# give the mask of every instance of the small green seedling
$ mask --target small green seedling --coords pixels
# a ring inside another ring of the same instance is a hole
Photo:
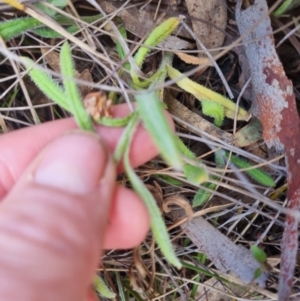
[[[267,255],[266,254],[262,249],[255,245],[252,245],[250,249],[253,256],[255,260],[261,264],[265,263],[267,259]]]
[[[134,88],[139,89],[149,87],[154,90],[156,86],[164,82],[167,74],[172,79],[184,90],[192,94],[201,101],[203,112],[206,115],[215,118],[215,124],[219,126],[223,123],[224,117],[233,118],[236,116],[238,120],[248,120],[251,116],[248,112],[241,108],[237,108],[235,103],[223,96],[192,81],[171,66],[172,60],[172,55],[166,54],[157,72],[141,83],[132,65],[131,70],[131,74]],[[182,155],[192,160],[197,161],[195,155],[178,139],[175,148],[173,139],[169,131],[168,135],[165,129],[166,125],[158,102],[150,102],[144,97],[142,102],[139,96],[136,97],[139,107],[139,111],[145,125],[156,141],[157,145],[166,161],[173,166],[179,166],[179,164],[177,148]],[[170,18],[155,28],[146,40],[144,46],[139,49],[134,57],[137,66],[141,67],[146,56],[149,52],[151,47],[158,45],[161,41],[167,37],[176,29],[180,22],[180,18]],[[183,165],[183,171],[187,179],[194,184],[199,184],[208,181],[208,174],[205,167],[199,161],[195,164],[191,164],[187,163]],[[257,181],[262,184],[268,186],[274,186],[274,181],[269,175],[258,169],[254,169],[245,171]],[[204,202],[210,197],[210,193],[201,189],[195,195],[194,206]],[[235,156],[232,156],[231,162],[240,168],[250,167],[247,162]],[[215,189],[217,185],[210,183],[203,184],[210,189]],[[164,97],[159,97],[162,101]],[[167,141],[164,140],[167,136]]]
[[[267,266],[268,268],[267,260],[267,256],[265,252],[262,249],[255,245],[252,245],[250,249],[253,256],[255,260],[261,264],[261,266],[255,270],[253,278],[256,279],[260,277],[264,269],[265,270]]]

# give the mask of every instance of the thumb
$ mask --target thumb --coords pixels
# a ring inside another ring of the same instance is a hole
[[[31,165],[27,171],[13,189],[2,202],[0,206],[0,290],[1,300],[20,300],[24,301],[51,300],[65,300],[83,301],[87,293],[100,257],[105,228],[108,221],[110,203],[112,199],[115,186],[115,167],[111,158],[105,148],[95,135],[74,132],[58,139],[48,146]]]

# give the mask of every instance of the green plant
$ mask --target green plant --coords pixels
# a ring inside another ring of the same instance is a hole
[[[237,108],[235,103],[223,96],[191,80],[174,68],[169,65],[167,67],[169,77],[176,82],[177,85],[185,91],[195,96],[195,98],[201,101],[203,112],[206,115],[215,118],[215,124],[218,126],[222,125],[223,120],[225,116],[234,119],[236,114],[237,120],[248,120],[251,116],[248,112],[241,108]],[[237,111],[237,114],[234,112]]]
[[[168,236],[166,228],[154,199],[143,183],[134,172],[129,163],[129,150],[131,138],[138,123],[140,118],[145,119],[145,123],[150,132],[153,131],[153,125],[147,118],[146,113],[148,109],[156,108],[156,122],[161,128],[165,130],[165,147],[163,150],[161,141],[160,146],[165,157],[172,147],[172,143],[174,143],[173,155],[169,159],[169,163],[180,169],[181,163],[181,159],[178,151],[177,153],[174,135],[169,129],[163,114],[162,107],[156,98],[155,92],[137,96],[138,102],[138,114],[134,114],[126,118],[127,126],[123,136],[115,152],[115,160],[120,160],[123,155],[126,172],[132,185],[137,192],[144,200],[150,214],[152,229],[157,242],[167,259],[172,263],[179,268],[181,265],[174,252]],[[23,58],[24,65],[26,66],[32,79],[45,94],[63,108],[73,114],[80,128],[91,131],[95,130],[94,129],[91,117],[87,114],[74,80],[74,70],[71,51],[67,41],[62,47],[60,55],[60,62],[63,79],[63,87],[61,87],[46,73],[39,68],[28,58]],[[120,126],[120,119],[115,121],[111,118],[110,126]]]
[[[98,275],[97,274],[94,278],[93,285],[96,291],[103,297],[109,299],[114,299],[116,296],[116,294],[110,290],[102,278]]]
[[[6,41],[16,37],[22,34],[23,32],[30,31],[42,37],[47,38],[61,38],[61,35],[55,31],[43,25],[43,23],[39,21],[32,17],[22,17],[6,21],[0,23],[0,36]],[[74,33],[80,29],[76,22],[68,17],[63,15],[57,14],[57,12],[41,3],[36,3],[35,6],[42,11],[53,18],[57,23],[63,26],[66,26],[66,30],[70,33]],[[65,7],[67,3],[65,0],[48,0],[47,2],[59,8]],[[100,19],[103,15],[96,15],[94,16],[81,17],[81,20],[85,22],[90,23]]]
[[[226,160],[230,159],[230,163],[239,169],[245,169],[245,173],[247,174],[260,184],[269,187],[275,186],[275,183],[271,176],[262,170],[258,168],[252,167],[254,166],[243,159],[232,154],[229,157],[229,152],[221,149],[215,152],[215,163],[217,168],[224,168],[226,165]],[[200,188],[195,195],[193,201],[192,200],[193,207],[201,206],[210,198],[212,194],[209,190],[215,190],[217,186],[215,183],[210,183],[208,179],[208,181],[202,184],[203,188]],[[210,179],[214,180],[214,182],[220,179],[216,176],[211,176]]]
[[[171,18],[154,29],[146,40],[144,45],[140,47],[134,57],[135,66],[124,65],[130,72],[132,79],[131,85],[136,90],[135,99],[137,103],[137,110],[125,118],[116,119],[103,117],[93,122],[111,126],[126,126],[125,130],[114,153],[114,158],[117,163],[123,158],[125,171],[134,189],[144,201],[149,211],[152,230],[157,243],[165,256],[174,266],[180,268],[181,264],[175,254],[168,236],[167,230],[154,199],[152,195],[131,167],[129,161],[129,151],[131,139],[138,124],[142,122],[153,138],[165,161],[171,166],[179,170],[182,169],[187,179],[193,184],[197,184],[210,181],[206,168],[186,146],[173,133],[169,127],[164,114],[163,90],[156,87],[163,83],[167,75],[174,79],[178,79],[177,84],[187,91],[194,94],[202,103],[205,114],[214,116],[216,123],[221,124],[225,115],[232,118],[237,110],[237,118],[244,120],[249,118],[249,113],[242,109],[226,98],[214,92],[191,81],[171,66],[173,57],[170,53],[166,53],[158,70],[151,76],[144,81],[139,78],[140,71],[135,69],[141,67],[151,47],[156,46],[172,32],[180,24],[180,18]],[[67,42],[62,46],[60,63],[63,77],[63,87],[57,85],[50,76],[39,68],[29,58],[24,58],[23,61],[32,79],[43,92],[51,99],[63,108],[73,114],[80,128],[91,131],[95,130],[91,118],[83,107],[82,100],[74,80],[74,68],[69,44]],[[116,40],[118,54],[122,60],[126,59],[125,52]],[[126,32],[123,28],[118,27],[122,37],[126,37]]]
[[[252,245],[250,249],[251,252],[254,258],[257,262],[261,264],[261,266],[255,270],[253,278],[256,279],[260,276],[265,268],[265,266],[268,266],[267,261],[267,256],[265,252],[262,249],[255,245]]]
[[[298,7],[300,4],[300,0],[286,0],[274,11],[273,15],[277,17],[282,15],[287,12],[293,9],[294,8]]]

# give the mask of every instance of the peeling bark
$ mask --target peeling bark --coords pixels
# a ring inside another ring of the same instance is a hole
[[[288,208],[294,210],[299,210],[300,206],[300,135],[299,120],[292,83],[286,76],[275,49],[270,20],[268,16],[268,8],[265,0],[256,0],[254,4],[242,12],[240,5],[237,7],[236,14],[237,23],[245,44],[245,49],[249,64],[255,98],[253,105],[253,115],[258,117],[262,124],[263,128],[263,137],[268,147],[274,147],[279,152],[285,151],[287,172],[288,192]],[[298,245],[298,220],[287,214],[282,242],[281,267],[279,289],[279,300],[289,300],[296,260],[296,256]]]

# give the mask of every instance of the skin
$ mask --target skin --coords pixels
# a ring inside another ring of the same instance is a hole
[[[0,290],[1,300],[73,300],[94,300],[89,289],[103,249],[124,249],[134,247],[144,239],[149,227],[149,218],[143,203],[133,191],[116,184],[116,174],[123,171],[122,165],[115,167],[111,155],[124,129],[97,127],[97,135],[84,133],[77,130],[73,119],[64,119],[17,131],[1,136],[0,141],[0,261]],[[157,155],[157,149],[143,128],[139,127],[133,140],[130,156],[132,166],[139,166]],[[113,107],[113,117],[123,117],[129,113],[126,105]],[[166,115],[172,127],[170,116]]]

